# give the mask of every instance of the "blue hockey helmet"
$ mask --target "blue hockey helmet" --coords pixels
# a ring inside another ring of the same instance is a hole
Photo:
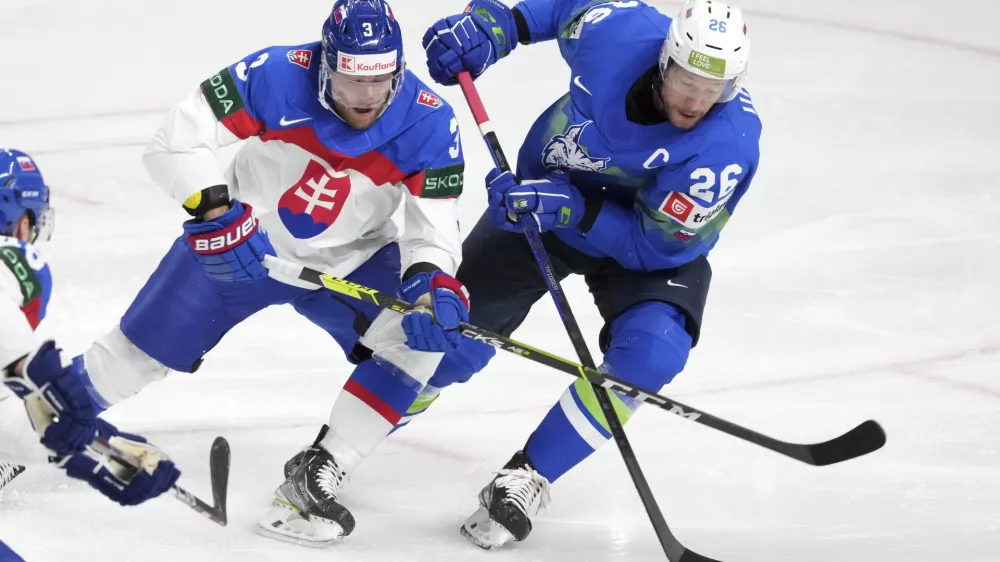
[[[54,212],[49,203],[49,189],[33,159],[22,151],[11,149],[0,149],[0,234],[13,235],[21,217],[26,214],[31,224],[32,235],[28,242],[41,242],[50,240],[54,224]]]
[[[331,111],[330,100],[349,108],[379,110],[379,115],[388,107],[399,89],[405,73],[405,61],[400,27],[387,3],[381,0],[336,0],[330,16],[323,25],[322,35],[323,53],[320,71],[320,101]]]

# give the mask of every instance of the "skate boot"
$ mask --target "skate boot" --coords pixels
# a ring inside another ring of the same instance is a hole
[[[25,467],[13,464],[4,463],[0,463],[0,490],[25,470]]]
[[[287,478],[274,493],[272,508],[259,520],[257,529],[260,534],[281,540],[314,547],[326,546],[350,534],[355,526],[355,520],[349,510],[337,501],[337,493],[347,482],[347,474],[339,468],[335,458],[319,444],[325,433],[325,427],[314,444],[285,464]]]
[[[479,494],[480,508],[468,518],[460,530],[463,535],[476,545],[486,550],[501,546],[512,539],[519,542],[527,538],[532,528],[530,517],[536,515],[541,508],[546,508],[550,501],[548,480],[537,472],[531,465],[523,451],[518,451],[490,483]]]

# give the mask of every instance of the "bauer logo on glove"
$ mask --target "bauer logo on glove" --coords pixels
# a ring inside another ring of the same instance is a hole
[[[264,229],[259,227],[258,220],[252,207],[232,199],[229,209],[224,214],[209,220],[194,219],[184,222],[184,228],[188,244],[209,277],[217,281],[226,282],[249,282],[267,277],[267,271],[262,262],[265,255],[276,255]]]
[[[240,219],[224,230],[198,235],[193,235],[188,238],[195,252],[202,254],[213,254],[220,253],[230,250],[241,243],[254,233],[258,226],[258,220],[251,206],[244,205],[245,210]]]

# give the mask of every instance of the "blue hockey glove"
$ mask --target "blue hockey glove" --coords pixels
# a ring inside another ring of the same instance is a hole
[[[243,282],[261,279],[267,276],[268,272],[262,262],[266,254],[277,255],[264,230],[258,227],[258,221],[250,205],[233,200],[230,209],[222,215],[211,220],[205,221],[194,219],[186,221],[183,226],[190,246],[210,278],[220,281],[230,282],[234,281]]]
[[[34,429],[38,432],[41,444],[59,456],[74,454],[83,450],[94,438],[99,410],[92,400],[81,380],[77,364],[63,368],[59,351],[54,342],[50,340],[45,342],[34,352],[25,358],[23,368],[10,371],[4,378],[4,384],[23,400]]]
[[[115,457],[101,454],[92,449],[61,459],[57,459],[58,466],[66,471],[69,477],[85,481],[102,494],[123,506],[138,505],[171,489],[181,473],[164,453],[140,436],[119,432],[113,425],[98,419],[97,437],[113,447],[139,461],[141,467],[135,467]]]
[[[430,308],[434,315],[426,312],[412,312],[405,315],[402,320],[402,326],[407,338],[407,347],[417,351],[440,352],[458,348],[462,338],[458,331],[459,322],[468,322],[469,303],[467,290],[458,280],[440,271],[430,273],[420,273],[412,276],[397,289],[396,294],[404,300]]]
[[[457,82],[456,73],[467,69],[474,78],[482,74],[488,67],[511,52],[518,43],[517,29],[512,12],[505,4],[496,0],[473,0],[466,8],[464,13],[440,19],[427,30],[422,41],[426,52],[429,71],[432,78],[440,84],[451,85]]]
[[[497,227],[513,232],[521,232],[521,227],[510,220],[510,215],[531,214],[542,232],[556,228],[575,228],[583,218],[585,207],[585,201],[579,190],[567,182],[558,179],[542,180],[525,180],[519,183],[511,172],[503,172],[495,168],[488,173],[486,180],[488,195],[488,213],[491,220]]]
[[[24,560],[20,557],[12,550],[0,540],[0,560],[7,562],[24,562]]]

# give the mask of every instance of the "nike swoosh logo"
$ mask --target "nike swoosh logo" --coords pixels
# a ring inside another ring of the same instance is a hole
[[[580,81],[580,76],[577,76],[573,78],[573,83],[589,95],[593,95]]]
[[[284,116],[280,119],[279,124],[284,127],[313,119],[310,117],[292,120],[287,120]]]
[[[688,286],[676,283],[671,280],[667,280],[667,284],[669,286],[684,288],[688,288]]]

